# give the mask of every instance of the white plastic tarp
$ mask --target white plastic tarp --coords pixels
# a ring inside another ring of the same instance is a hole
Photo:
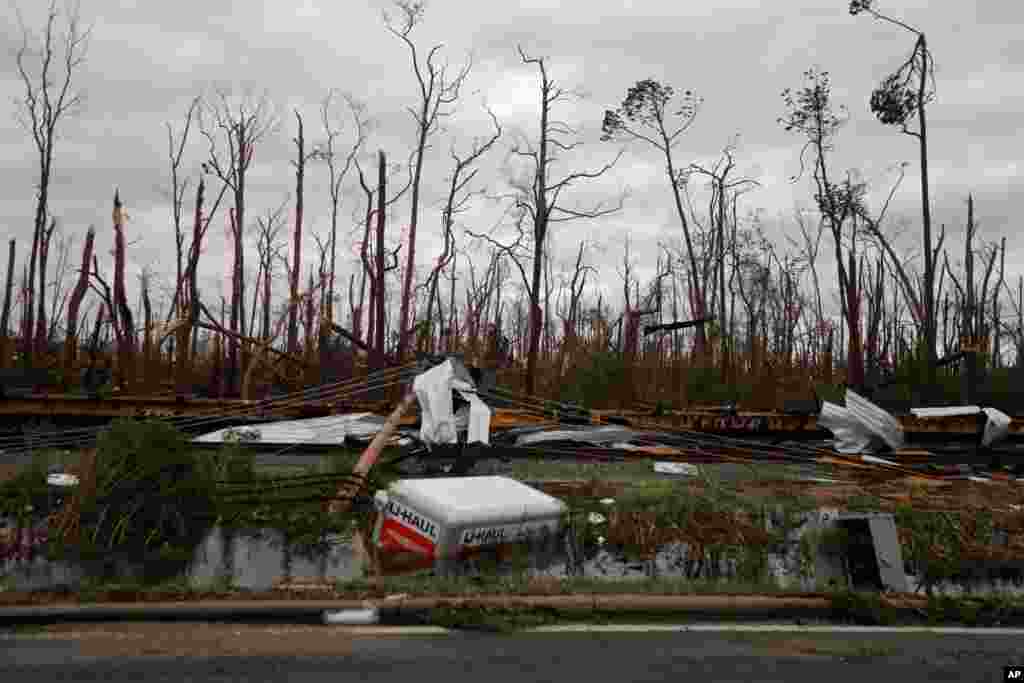
[[[456,377],[456,369],[450,359],[415,377],[413,386],[421,411],[420,439],[429,444],[457,443],[458,420],[453,409],[453,391],[457,391],[469,403],[468,420],[468,442],[489,443],[490,409],[480,400],[472,383]]]
[[[988,408],[983,409],[988,419],[983,432],[982,445],[989,446],[996,442],[1003,440],[1007,437],[1011,420],[1010,416],[994,408]]]
[[[450,359],[418,375],[414,380],[413,387],[420,406],[421,414],[420,438],[429,444],[457,443],[456,423],[453,412],[452,387],[454,376],[454,370]]]
[[[468,416],[468,426],[467,443],[478,443],[489,444],[489,427],[491,415],[491,410],[474,392],[459,390],[459,394],[469,403]]]
[[[870,431],[843,407],[829,402],[823,402],[821,412],[818,417],[818,424],[831,432],[835,438],[834,447],[837,452],[850,454],[863,452],[871,448],[873,439]]]
[[[883,442],[893,449],[901,448],[904,443],[904,434],[898,421],[887,412],[856,393],[848,389],[846,393],[846,408],[824,401],[817,423],[832,432],[835,438],[835,449],[842,453],[860,453],[872,450],[876,443]]]
[[[898,421],[887,412],[851,390],[847,389],[846,394],[846,406],[849,413],[866,427],[870,433],[882,439],[891,448],[895,450],[902,447],[904,443],[904,436],[902,428]]]

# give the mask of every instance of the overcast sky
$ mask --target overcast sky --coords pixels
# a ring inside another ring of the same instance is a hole
[[[704,105],[677,150],[678,161],[710,164],[737,133],[738,173],[759,180],[761,188],[744,196],[741,212],[760,210],[771,234],[793,231],[793,208],[810,203],[810,179],[793,184],[801,141],[775,123],[783,113],[782,89],[801,86],[803,71],[815,65],[831,73],[834,101],[848,106],[851,119],[836,141],[836,168],[858,168],[872,184],[875,208],[888,191],[895,163],[911,162],[892,206],[890,226],[905,223],[911,249],[921,228],[917,141],[875,121],[866,104],[874,86],[908,56],[914,36],[868,16],[850,17],[846,0],[721,0],[714,2],[527,0],[516,2],[433,0],[413,37],[424,50],[443,41],[442,55],[457,67],[471,51],[475,63],[461,101],[427,159],[418,263],[426,265],[440,246],[438,211],[449,169],[448,148],[489,132],[484,103],[497,114],[506,134],[478,178],[491,193],[506,190],[500,171],[516,133],[536,136],[539,98],[537,67],[521,63],[515,47],[549,59],[549,71],[560,87],[581,89],[583,98],[562,105],[557,117],[579,128],[585,143],[555,173],[597,167],[615,156],[617,145],[599,142],[602,111],[617,106],[635,81],[650,77],[703,96]],[[129,214],[130,273],[147,266],[166,276],[173,272],[173,237],[168,190],[167,121],[179,131],[191,98],[218,86],[270,96],[282,121],[279,129],[256,150],[247,211],[251,220],[280,204],[293,189],[294,107],[304,112],[309,142],[322,138],[318,106],[330,88],[362,100],[377,125],[366,146],[366,168],[379,148],[397,162],[407,157],[416,130],[405,108],[416,104],[418,94],[405,46],[386,30],[381,14],[387,2],[251,0],[82,0],[82,18],[94,27],[87,62],[77,83],[88,95],[83,113],[63,126],[51,189],[52,211],[79,246],[87,225],[96,224],[101,257],[109,262],[111,197],[118,186]],[[878,8],[926,31],[936,63],[937,98],[928,110],[934,223],[945,223],[959,260],[967,193],[974,192],[982,239],[1008,238],[1007,278],[1024,271],[1024,240],[1018,237],[1015,218],[1023,211],[1018,165],[1024,146],[1016,128],[1024,113],[1024,45],[1019,36],[1024,20],[1024,4],[994,0],[967,3],[885,0]],[[630,235],[641,278],[652,276],[658,240],[677,240],[681,234],[657,152],[631,145],[611,174],[566,196],[569,205],[587,205],[629,188],[623,212],[597,221],[560,224],[553,235],[559,260],[571,258],[581,237],[599,244],[590,258],[602,271],[602,286],[618,295],[624,235]],[[24,94],[14,65],[21,34],[14,3],[2,16],[3,59],[0,80],[5,122],[0,129],[0,232],[18,239],[20,263],[28,255],[36,168],[30,139],[15,121],[15,100]],[[307,220],[314,232],[327,233],[326,169],[319,164],[308,169]],[[224,218],[217,219],[202,267],[208,277],[226,269]],[[462,221],[473,230],[486,231],[494,224],[495,209],[482,204]],[[195,134],[183,164],[193,178],[206,152],[205,141]],[[18,2],[27,26],[42,27],[44,2]],[[344,232],[352,231],[357,194],[351,194],[342,210]],[[406,225],[407,201],[397,206],[391,229]],[[823,274],[834,273],[827,243],[820,258]],[[338,254],[346,281],[348,251]]]

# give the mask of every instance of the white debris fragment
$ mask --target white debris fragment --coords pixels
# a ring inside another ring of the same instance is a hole
[[[868,463],[876,464],[880,464],[894,466],[899,466],[899,463],[889,460],[874,456],[868,455],[862,455],[861,460]]]
[[[828,402],[823,402],[821,411],[818,417],[818,425],[833,433],[834,438],[834,447],[837,452],[848,454],[859,453],[870,449],[872,444],[872,436],[869,430],[862,424],[844,407]]]
[[[599,513],[591,512],[588,516],[588,520],[590,524],[596,525],[604,523],[607,518]]]
[[[423,441],[432,444],[457,443],[457,434],[452,401],[452,385],[454,377],[454,370],[452,362],[448,360],[415,377],[413,387],[421,409],[421,423],[420,436]]]
[[[615,500],[612,498],[604,498],[599,501],[602,505],[604,505],[609,506],[614,504]]]
[[[348,626],[371,625],[379,624],[379,613],[377,609],[373,608],[367,608],[365,609],[352,609],[333,611],[325,611],[323,614],[323,620],[326,625],[344,625]]]
[[[697,466],[689,463],[662,461],[657,461],[652,465],[655,472],[663,474],[670,474],[688,476],[699,476],[699,470]]]
[[[848,389],[846,393],[846,408],[824,401],[818,418],[818,424],[833,433],[835,440],[835,448],[838,452],[851,454],[875,450],[874,446],[881,441],[894,450],[903,446],[904,438],[902,427],[893,416],[856,393]]]
[[[904,435],[900,423],[890,414],[853,391],[846,389],[846,400],[847,410],[874,435],[884,440],[889,447],[895,450],[901,448],[904,444]]]
[[[469,404],[467,443],[480,442],[488,445],[491,410],[480,400],[472,383],[456,376],[456,368],[450,359],[415,377],[413,386],[421,411],[421,421],[420,438],[429,444],[457,443],[458,421],[453,411],[453,390],[458,392]]]
[[[988,419],[985,426],[983,434],[982,443],[985,446],[989,446],[1008,437],[1009,428],[1012,418],[1008,415],[994,408],[989,407],[984,409]]]
[[[928,408],[912,408],[911,413],[917,417],[928,418],[936,418],[952,416],[966,416],[975,415],[983,412],[988,417],[984,428],[982,442],[983,446],[989,446],[1006,438],[1012,418],[1003,412],[991,407],[983,408],[973,405],[963,406]]]
[[[73,474],[61,473],[54,473],[47,476],[47,483],[54,486],[65,487],[76,486],[79,482],[79,477]]]
[[[468,391],[459,389],[459,393],[469,404],[467,443],[478,443],[489,444],[489,430],[491,414],[491,409],[476,395],[475,391]]]

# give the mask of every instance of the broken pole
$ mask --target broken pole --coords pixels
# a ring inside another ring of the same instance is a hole
[[[353,470],[353,475],[359,479],[365,479],[378,458],[385,445],[394,433],[405,413],[413,404],[416,400],[415,392],[410,387],[385,423],[361,456]],[[355,493],[357,484],[350,482],[346,482],[339,488],[336,498],[331,503],[328,509],[331,514],[347,511],[350,507]]]

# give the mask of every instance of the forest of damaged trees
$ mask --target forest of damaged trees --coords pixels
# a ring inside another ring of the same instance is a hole
[[[868,185],[856,172],[837,168],[832,157],[846,119],[844,107],[833,101],[828,72],[812,69],[781,95],[779,125],[790,133],[814,209],[795,212],[785,243],[769,240],[754,215],[740,211],[742,197],[760,184],[739,174],[732,143],[711,163],[692,163],[681,148],[701,109],[702,97],[653,80],[639,80],[602,120],[604,162],[589,167],[572,154],[582,136],[562,118],[571,94],[549,76],[549,61],[519,46],[517,57],[537,75],[535,136],[506,145],[501,121],[488,109],[493,132],[437,161],[426,152],[445,135],[439,122],[457,108],[473,63],[453,68],[414,39],[425,12],[419,3],[399,1],[384,23],[410,61],[415,145],[398,165],[372,146],[373,121],[359,101],[330,92],[312,123],[299,110],[277,117],[269,101],[220,91],[193,100],[178,125],[166,124],[170,223],[145,230],[173,234],[176,255],[166,301],[153,302],[154,272],[138,273],[138,302],[128,301],[126,211],[115,191],[111,224],[113,275],[108,282],[95,230],[65,227],[51,209],[50,188],[62,133],[70,129],[82,101],[79,86],[90,35],[75,12],[51,8],[39,33],[28,31],[16,59],[23,89],[18,112],[34,146],[36,193],[31,241],[10,240],[0,329],[3,367],[47,368],[64,391],[76,391],[84,368],[109,367],[122,394],[167,393],[261,398],[273,387],[292,389],[410,360],[416,352],[463,352],[471,361],[500,367],[502,381],[525,392],[597,405],[673,404],[737,398],[750,407],[779,408],[781,399],[842,382],[869,392],[889,381],[919,393],[924,386],[970,399],[1008,364],[1024,366],[1024,278],[1010,286],[1005,271],[1006,241],[982,243],[975,234],[974,202],[965,190],[964,250],[951,256],[944,225],[934,230],[929,206],[927,109],[934,96],[932,58],[923,32],[879,11],[867,0],[853,0],[849,12],[884,22],[907,36],[905,60],[869,96],[877,121],[912,139],[921,169],[918,259],[896,249],[885,215],[908,164],[900,163],[881,207],[867,206]],[[585,223],[630,210],[625,195],[588,207],[572,201],[573,191],[610,173],[624,155],[655,155],[664,168],[664,194],[678,222],[678,240],[659,245],[656,275],[640,282],[628,239],[619,269],[624,307],[615,312],[600,291],[593,245],[581,240],[564,268],[549,252],[549,231],[555,223]],[[294,137],[290,200],[261,213],[250,205],[247,178],[260,144],[286,127]],[[233,267],[229,297],[203,295],[204,241],[215,217],[230,226]],[[445,176],[440,253],[417,253],[425,176]],[[483,158],[503,150],[528,168],[501,197],[486,195],[478,175]],[[329,231],[309,232],[303,188],[310,173],[324,173],[329,191]],[[507,217],[504,232],[473,231],[459,218],[483,201],[501,202]],[[831,316],[819,265],[831,260],[838,275],[839,316]],[[402,202],[408,207],[408,223],[398,235],[388,219]],[[185,158],[188,140],[203,141],[204,158]],[[340,245],[353,221],[359,230],[356,246]],[[346,187],[354,188],[357,204],[343,202]],[[706,320],[683,330],[670,322]],[[318,257],[303,263],[311,239]]]

